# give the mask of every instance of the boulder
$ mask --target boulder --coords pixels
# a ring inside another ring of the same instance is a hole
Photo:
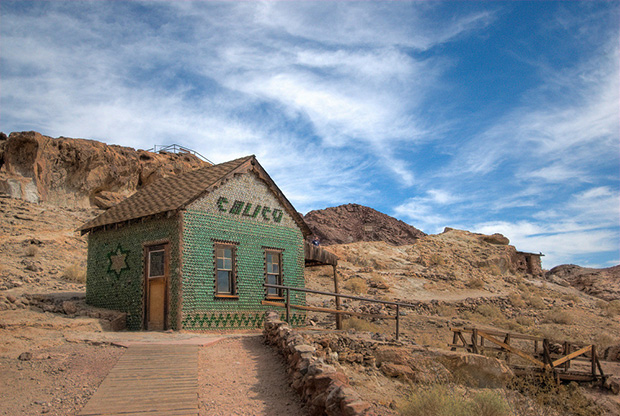
[[[102,209],[108,209],[122,201],[128,196],[117,192],[105,191],[100,191],[95,194],[92,197],[91,203],[92,205]]]
[[[508,238],[501,234],[497,233],[494,234],[481,236],[482,240],[488,243],[498,245],[507,245],[511,242]]]
[[[481,355],[455,352],[446,352],[440,359],[443,365],[451,372],[453,377],[463,383],[482,388],[502,388],[514,375],[511,369],[502,361],[498,359]]]

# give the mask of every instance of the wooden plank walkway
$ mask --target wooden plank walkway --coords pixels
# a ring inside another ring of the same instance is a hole
[[[96,392],[79,414],[79,416],[198,416],[198,345],[131,345],[101,384]]]

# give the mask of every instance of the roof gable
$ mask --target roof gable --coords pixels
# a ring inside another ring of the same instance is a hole
[[[183,209],[199,198],[223,185],[229,177],[237,173],[253,171],[266,183],[268,187],[295,221],[306,237],[311,232],[300,215],[275,184],[253,155],[216,165],[212,165],[189,172],[161,179],[143,188],[128,198],[104,212],[78,229],[84,234],[96,228],[138,219],[168,212],[175,212]]]

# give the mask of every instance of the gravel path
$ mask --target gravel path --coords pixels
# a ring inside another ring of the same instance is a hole
[[[213,345],[201,348],[199,355],[199,398],[200,416],[283,415],[292,416],[307,415],[297,394],[289,386],[283,359],[274,350],[263,343],[262,335],[246,336],[225,339]]]

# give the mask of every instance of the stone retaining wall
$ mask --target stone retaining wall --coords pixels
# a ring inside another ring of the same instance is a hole
[[[267,312],[264,327],[264,336],[267,343],[277,348],[286,360],[292,387],[298,392],[309,410],[309,415],[348,416],[372,415],[370,403],[362,400],[358,393],[351,388],[347,377],[344,373],[329,365],[316,355],[315,347],[306,343],[301,335],[292,330],[288,324],[280,320],[278,314],[274,312]]]

